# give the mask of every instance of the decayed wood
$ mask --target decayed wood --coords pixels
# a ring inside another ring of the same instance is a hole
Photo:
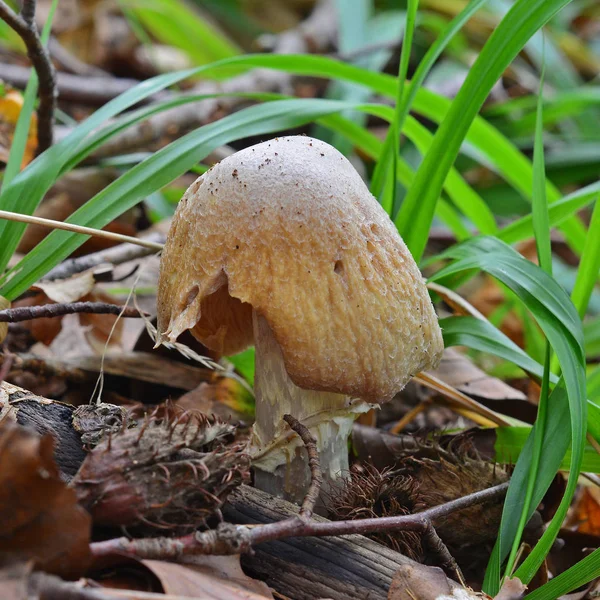
[[[24,389],[2,381],[0,385],[0,421],[6,418],[15,420],[18,424],[32,428],[40,435],[51,434],[55,440],[55,458],[64,480],[70,480],[78,469],[86,454],[82,446],[80,434],[73,428],[72,421],[74,406],[51,400],[34,394]]]
[[[340,537],[308,538],[293,538],[257,545],[253,555],[242,556],[242,564],[251,576],[265,580],[268,585],[293,600],[312,600],[316,598],[331,598],[335,600],[386,600],[393,576],[400,566],[417,564],[409,558],[363,536],[351,535]],[[298,512],[298,507],[286,501],[274,498],[264,492],[248,486],[241,486],[230,497],[223,510],[224,520],[239,524],[267,523],[284,519]],[[321,517],[314,516],[315,520],[326,521]]]
[[[50,434],[54,438],[55,444],[54,458],[64,480],[70,481],[87,455],[83,445],[95,445],[106,431],[119,429],[125,416],[123,409],[117,406],[103,403],[78,407],[35,395],[27,390],[3,381],[0,385],[0,422],[4,419],[12,419],[20,425],[33,429],[40,435]]]

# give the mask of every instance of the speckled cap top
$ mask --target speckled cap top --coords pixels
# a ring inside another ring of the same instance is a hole
[[[220,162],[192,184],[178,206],[162,256],[158,294],[158,327],[161,341],[172,341],[187,329],[206,346],[225,355],[240,352],[253,343],[252,309],[266,318],[281,348],[288,375],[298,387],[339,393],[380,403],[394,396],[416,372],[438,365],[443,349],[441,333],[422,275],[395,227],[348,160],[332,146],[304,135],[278,138],[245,149]]]

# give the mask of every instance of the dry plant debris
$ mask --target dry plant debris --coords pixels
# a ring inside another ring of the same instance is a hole
[[[41,436],[4,418],[0,423],[0,554],[2,562],[34,561],[37,566],[45,571],[67,577],[78,576],[84,572],[89,563],[89,548],[91,519],[87,512],[78,504],[75,492],[63,482],[53,458],[54,441],[50,435]]]
[[[233,489],[249,479],[249,459],[242,444],[228,444],[235,427],[226,423],[212,421],[200,414],[193,415],[185,413],[170,421],[148,417],[136,428],[124,428],[117,433],[106,436],[89,454],[72,483],[81,504],[88,509],[96,525],[130,526],[142,524],[159,529],[190,529],[206,526],[209,519],[218,514],[222,504]]]

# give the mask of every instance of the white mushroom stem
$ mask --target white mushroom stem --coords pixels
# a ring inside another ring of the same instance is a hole
[[[316,438],[324,480],[323,491],[326,495],[335,482],[348,475],[348,438],[355,418],[361,413],[370,410],[370,405],[362,401],[353,401],[341,394],[302,389],[294,384],[288,376],[280,347],[266,320],[253,310],[253,320],[256,360],[254,389],[256,401],[256,420],[253,433],[253,464],[255,468],[255,482],[257,487],[272,494],[296,502],[301,502],[311,481],[306,452],[302,443],[282,419],[285,414],[290,414],[307,426]]]

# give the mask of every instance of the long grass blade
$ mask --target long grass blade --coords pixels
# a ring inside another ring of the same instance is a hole
[[[592,293],[597,282],[600,269],[600,198],[597,197],[592,214],[585,243],[584,249],[577,272],[576,282],[571,295],[571,298],[581,318],[585,316]]]
[[[498,26],[483,48],[454,101],[447,116],[438,129],[431,149],[420,166],[415,180],[404,201],[396,221],[399,230],[416,259],[420,260],[424,251],[437,200],[448,172],[456,157],[471,125],[492,87],[532,35],[550,19],[561,8],[570,0],[517,0]]]

